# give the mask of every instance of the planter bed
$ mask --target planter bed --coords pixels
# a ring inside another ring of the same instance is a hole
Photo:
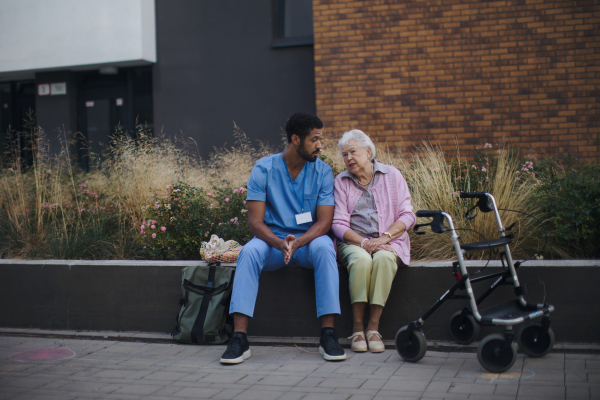
[[[199,261],[128,261],[0,260],[0,328],[22,328],[159,332],[170,332],[175,324],[175,316],[179,309],[181,269]],[[518,270],[520,281],[529,285],[528,302],[542,302],[544,298],[557,308],[552,315],[552,325],[558,342],[583,343],[600,343],[600,289],[596,286],[600,279],[600,261],[547,261],[528,261]],[[249,332],[253,336],[313,337],[318,335],[320,324],[316,317],[313,274],[311,270],[291,267],[262,274],[254,318],[250,322]],[[399,328],[422,315],[453,283],[450,262],[413,263],[410,267],[399,269],[393,284],[391,294],[382,316],[380,330],[385,339],[391,340]],[[445,304],[425,322],[424,330],[429,340],[449,340],[447,322],[453,312],[465,306],[467,300],[455,300]],[[335,320],[340,337],[350,334],[352,322],[348,286],[348,273],[340,268],[340,298],[343,314]],[[483,307],[512,299],[512,287],[499,289],[483,303]],[[491,262],[485,272],[491,273],[501,270],[498,262]],[[475,286],[476,294],[480,294],[491,281],[487,281]],[[486,263],[470,261],[466,263],[475,271]],[[482,335],[490,330],[499,328],[482,328]]]

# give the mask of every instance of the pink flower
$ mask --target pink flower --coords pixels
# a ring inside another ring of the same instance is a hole
[[[225,201],[228,202],[229,202],[229,198],[226,198]]]
[[[81,189],[87,187],[87,185],[85,184],[79,184],[79,186]]]
[[[484,167],[482,167],[482,172],[486,172],[486,168]]]
[[[156,233],[153,233],[152,236],[153,239],[156,238]]]
[[[485,143],[484,148],[492,148],[492,144],[488,143]]]
[[[142,231],[144,229],[145,227],[145,226],[143,223],[141,226]]]
[[[168,189],[172,188],[172,184],[171,186],[170,184],[166,186],[166,189]]]
[[[155,223],[158,221],[154,220],[152,222],[153,224],[157,224]]]
[[[246,204],[246,201],[244,199],[243,204]]]
[[[147,246],[143,246],[143,247],[145,250]]]
[[[212,196],[212,194],[211,193],[207,193],[207,196]]]
[[[157,227],[154,225],[149,226],[152,228],[150,229],[154,229]]]
[[[174,201],[178,201],[178,198],[174,198]]]
[[[162,226],[164,227],[161,227],[161,231],[164,231],[162,232],[166,231],[166,227]]]
[[[238,192],[238,189],[234,189],[233,192],[235,194],[239,193]]]
[[[245,191],[245,188],[241,187],[240,186],[239,192],[242,193]]]

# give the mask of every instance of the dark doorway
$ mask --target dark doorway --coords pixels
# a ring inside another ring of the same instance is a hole
[[[96,71],[78,73],[78,125],[83,137],[79,144],[79,155],[82,167],[88,171],[90,166],[90,160],[97,156],[101,158],[113,135],[128,135],[135,138],[138,125],[152,131],[153,127],[152,82],[151,67],[136,68],[119,69],[114,75],[103,75]]]
[[[24,81],[20,82],[8,82],[0,83],[0,152],[3,161],[8,160],[8,152],[15,151],[27,164],[31,164],[31,145],[28,141],[29,135],[22,133],[29,132],[35,125],[35,83],[32,81]]]

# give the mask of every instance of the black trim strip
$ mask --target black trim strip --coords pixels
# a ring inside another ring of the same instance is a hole
[[[191,333],[191,337],[192,343],[199,343],[199,340],[204,341],[204,330],[203,330],[209,304],[211,299],[213,295],[213,291],[211,290],[204,293],[200,309],[197,317],[194,323]],[[216,270],[216,266],[212,265],[209,268],[209,272],[206,287],[211,289],[214,283]]]

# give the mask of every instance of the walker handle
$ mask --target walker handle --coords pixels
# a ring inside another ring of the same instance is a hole
[[[460,198],[465,199],[477,198],[478,199],[486,198],[487,197],[485,192],[461,192],[460,194]]]
[[[440,212],[439,211],[421,210],[420,210],[416,212],[416,216],[419,217],[427,218],[428,217],[434,217],[436,213]]]

